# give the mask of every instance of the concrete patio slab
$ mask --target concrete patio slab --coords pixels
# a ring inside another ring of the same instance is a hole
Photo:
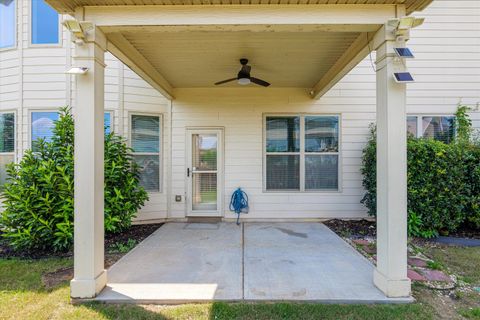
[[[241,229],[234,224],[226,223],[208,224],[168,223],[163,226],[115,264],[107,271],[108,287],[98,296],[98,300],[137,301],[165,300],[165,302],[222,300],[232,300],[241,299],[242,293],[242,256]]]
[[[95,300],[106,302],[152,303],[166,304],[220,300],[235,301],[302,301],[332,303],[402,303],[411,302],[413,298],[389,299],[373,285],[373,265],[338,236],[321,223],[246,223],[241,226],[230,223],[209,224],[205,223],[168,223],[163,226],[108,270],[108,285]]]

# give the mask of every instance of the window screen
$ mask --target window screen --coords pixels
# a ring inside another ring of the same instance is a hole
[[[134,151],[134,158],[136,162],[140,167],[140,177],[141,185],[148,191],[160,191],[160,116],[132,115],[131,122],[131,146]]]
[[[15,124],[14,113],[2,113],[0,116],[0,188],[6,182],[7,178],[6,166],[14,161],[15,141]]]
[[[0,2],[0,49],[5,48],[14,47],[16,40],[16,2],[13,0],[4,0]]]
[[[31,44],[59,44],[59,17],[58,13],[43,0],[32,0],[31,5]]]
[[[451,116],[422,116],[422,133],[424,138],[430,138],[448,143],[452,142],[454,138],[454,121],[455,117]]]
[[[266,190],[300,190],[300,117],[296,116],[274,116],[266,118]]]
[[[305,190],[338,190],[338,168],[339,134],[339,120],[338,116],[305,116],[305,154],[304,158],[305,164]]]
[[[60,118],[58,112],[52,111],[50,112],[32,112],[31,117],[31,147],[34,152],[38,151],[38,140],[43,139],[47,142],[51,141],[53,134],[54,123]]]
[[[419,115],[415,116],[411,115],[412,116],[407,116],[407,132],[415,137],[420,138],[434,139],[448,143],[452,142],[455,137],[455,116],[441,116]]]
[[[417,131],[418,133],[417,124],[417,116],[407,116],[407,133],[413,136],[413,137],[417,137]]]
[[[14,113],[4,113],[0,115],[0,153],[5,153],[14,152],[15,140],[15,132]]]
[[[267,147],[267,152],[298,152],[300,149],[300,117],[267,117],[266,123]]]
[[[338,152],[338,117],[334,116],[307,116],[305,119],[305,152]]]
[[[265,132],[265,139],[266,153],[265,166],[266,190],[283,191],[294,190],[298,191],[325,190],[338,190],[339,122],[339,116],[310,116],[266,116]]]

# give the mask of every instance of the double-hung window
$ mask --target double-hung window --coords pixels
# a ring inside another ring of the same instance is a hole
[[[407,118],[407,132],[415,137],[420,138],[429,138],[449,143],[454,139],[455,133],[455,116],[443,116],[421,115],[408,115]]]
[[[16,43],[16,0],[0,0],[0,49],[3,49],[15,47]]]
[[[277,116],[265,116],[265,190],[270,191],[309,191],[338,190],[339,186],[338,180],[339,174],[339,116],[335,115],[281,115]]]
[[[55,125],[55,121],[59,120],[59,113],[55,111],[35,111],[31,113],[31,145],[32,151],[36,152],[39,151],[39,140],[42,139],[47,142],[50,142],[53,136],[53,129]]]
[[[130,141],[135,161],[140,166],[140,183],[147,191],[154,192],[160,192],[160,174],[161,138],[161,129],[160,131],[161,119],[159,115],[149,115],[133,114],[131,117],[131,132]]]
[[[34,45],[43,45],[60,44],[60,30],[59,17],[58,13],[43,0],[31,0],[31,43]]]
[[[6,165],[14,161],[15,157],[15,116],[13,112],[7,112],[3,113],[0,113],[0,187],[6,182],[7,175],[6,170]]]
[[[55,125],[55,121],[59,120],[59,113],[56,111],[33,111],[31,114],[31,145],[32,151],[37,152],[38,150],[38,140],[41,139],[45,140],[46,142],[50,142],[53,136],[53,129]],[[109,134],[112,129],[112,113],[108,111],[104,113],[104,118],[105,134]]]

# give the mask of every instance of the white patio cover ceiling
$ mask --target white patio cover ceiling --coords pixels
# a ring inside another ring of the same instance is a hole
[[[304,88],[314,97],[322,96],[349,71],[372,51],[372,39],[377,31],[391,18],[423,8],[433,0],[315,0],[307,2],[302,0],[269,0],[266,4],[259,0],[69,0],[45,0],[61,13],[75,13],[76,17],[93,23],[106,35],[109,45],[107,49],[164,95],[173,98],[173,88],[197,88],[214,87],[214,82],[235,77],[240,67],[239,58],[248,58],[252,67],[252,76],[268,81],[275,87],[291,87]],[[397,10],[397,4],[401,5],[401,14]],[[222,86],[235,86],[237,83],[230,83]]]

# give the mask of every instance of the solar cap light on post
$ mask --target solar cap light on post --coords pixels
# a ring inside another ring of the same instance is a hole
[[[94,28],[93,24],[90,22],[82,21],[80,22],[74,19],[67,19],[62,22],[66,29],[70,31],[73,37],[73,42],[78,45],[83,45],[88,32]],[[85,75],[88,71],[88,67],[74,66],[65,72],[68,74],[79,75]]]
[[[401,63],[401,70],[393,73],[394,80],[398,83],[410,83],[415,81],[411,73],[408,71],[404,62],[404,59],[414,59],[415,57],[411,49],[404,46],[405,41],[408,40],[409,36],[410,29],[422,25],[425,19],[424,18],[420,18],[408,16],[400,18],[392,19],[388,21],[388,26],[394,28],[396,41],[398,46],[393,49],[396,55],[394,62]]]

